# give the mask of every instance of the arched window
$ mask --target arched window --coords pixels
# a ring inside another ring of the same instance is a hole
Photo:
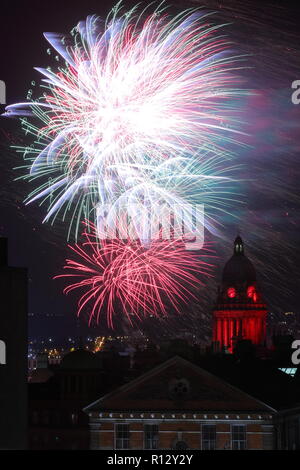
[[[236,296],[236,289],[233,287],[229,287],[227,290],[227,294],[229,298],[235,298]]]

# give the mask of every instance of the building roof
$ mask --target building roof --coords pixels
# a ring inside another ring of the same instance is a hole
[[[129,383],[118,388],[99,399],[85,408],[85,413],[108,410],[114,411],[181,411],[232,412],[274,412],[274,409],[190,362],[178,356],[175,356]]]
[[[33,370],[30,377],[30,383],[44,383],[48,381],[54,374],[50,369],[35,369],[37,370]]]
[[[94,369],[99,369],[99,361],[97,356],[93,353],[85,350],[81,348],[76,350],[65,355],[60,364],[60,369],[66,369],[70,370],[71,369],[75,370]]]

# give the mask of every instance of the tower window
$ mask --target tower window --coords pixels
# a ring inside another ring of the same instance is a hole
[[[243,242],[241,238],[241,237],[238,236],[235,240],[234,245],[234,253],[237,254],[243,254],[244,250],[243,246]]]
[[[247,289],[247,294],[248,298],[252,298],[255,301],[257,297],[256,293],[255,288],[254,286],[249,286]]]
[[[236,292],[235,288],[231,287],[229,289],[228,287],[227,294],[229,298],[235,298],[236,296]]]

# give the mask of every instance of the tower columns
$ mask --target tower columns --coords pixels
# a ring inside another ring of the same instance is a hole
[[[252,263],[245,255],[243,242],[241,238],[237,237],[234,243],[233,255],[224,267],[222,282],[218,292],[218,296],[215,308],[213,312],[213,341],[219,344],[220,349],[227,347],[230,352],[233,352],[234,344],[235,340],[242,339],[251,340],[254,345],[262,345],[265,343],[266,331],[266,319],[267,311],[256,281],[256,273]]]

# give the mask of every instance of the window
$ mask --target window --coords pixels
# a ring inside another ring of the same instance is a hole
[[[129,425],[127,424],[117,424],[115,429],[116,445],[116,449],[129,449]]]
[[[235,450],[245,450],[246,448],[246,426],[244,425],[233,425],[232,428],[232,449]]]
[[[158,425],[154,425],[150,424],[149,425],[145,425],[144,430],[144,439],[145,437],[144,448],[147,449],[157,449],[158,447]]]
[[[235,298],[236,296],[236,289],[234,287],[230,287],[229,289],[228,287],[227,294],[229,298]]]
[[[202,425],[202,449],[205,450],[215,450],[216,446],[216,426],[214,425]]]

